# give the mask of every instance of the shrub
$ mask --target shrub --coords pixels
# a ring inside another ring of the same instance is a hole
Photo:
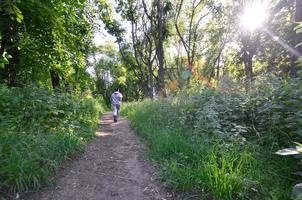
[[[79,97],[71,94],[53,93],[42,88],[33,87],[21,88],[8,88],[2,85],[0,88],[0,111],[1,109],[0,121],[0,196],[3,194],[10,195],[32,189],[40,188],[43,184],[48,182],[49,178],[55,173],[62,161],[70,157],[83,148],[83,145],[93,137],[99,120],[99,112],[103,110],[99,103],[90,96]]]
[[[149,155],[160,167],[159,177],[171,187],[176,189],[197,191],[202,192],[206,191],[211,193],[215,199],[289,199],[291,188],[296,177],[292,173],[299,166],[296,160],[288,158],[280,158],[274,154],[281,146],[288,145],[295,139],[300,137],[301,123],[301,103],[298,103],[302,89],[300,80],[283,81],[271,79],[270,83],[266,80],[257,80],[254,86],[255,88],[247,93],[225,93],[206,88],[201,88],[185,91],[172,98],[152,101],[148,100],[124,105],[124,114],[128,116],[134,129],[145,139],[149,146]]]

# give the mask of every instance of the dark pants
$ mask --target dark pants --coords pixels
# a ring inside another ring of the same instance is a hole
[[[119,116],[120,109],[120,105],[116,104],[111,106],[113,106],[113,114],[114,122],[117,122],[117,120]]]

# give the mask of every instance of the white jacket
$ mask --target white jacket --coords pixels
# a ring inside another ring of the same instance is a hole
[[[122,99],[123,97],[121,93],[117,91],[115,92],[111,95],[111,103],[114,105],[120,105],[122,103]]]

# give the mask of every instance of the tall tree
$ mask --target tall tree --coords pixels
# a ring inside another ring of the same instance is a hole
[[[1,70],[2,78],[11,85],[17,85],[22,86],[33,82],[48,87],[58,88],[60,86],[66,86],[70,85],[74,88],[79,86],[87,80],[86,64],[92,33],[90,24],[88,22],[85,11],[86,7],[86,1],[61,1],[57,0],[51,1],[37,1],[33,0],[23,1],[17,1],[5,0],[0,3],[5,6],[0,9],[1,14],[0,18],[1,44],[0,50],[1,56],[6,55],[10,56],[9,62],[6,62],[5,68]],[[79,80],[86,80],[82,82]]]
[[[156,3],[157,16],[156,18],[157,28],[156,33],[157,31],[156,40],[156,52],[158,63],[158,82],[157,87],[159,94],[163,97],[167,96],[166,95],[165,88],[165,78],[164,59],[164,43],[165,37],[164,33],[165,29],[165,20],[164,5],[162,0],[157,0]]]
[[[290,71],[290,75],[293,77],[296,77],[297,75],[297,73],[301,67],[299,63],[298,62],[299,57],[302,56],[302,47],[300,44],[302,41],[302,33],[300,32],[298,32],[294,34],[294,39],[296,46],[297,55],[293,55],[293,63]],[[302,22],[302,1],[300,0],[296,0],[295,2],[295,6],[296,8],[294,18],[296,25]]]
[[[193,0],[188,2],[190,3],[183,1],[185,0],[179,0],[176,6],[175,22],[175,26],[177,34],[178,35],[183,46],[186,52],[188,69],[191,73],[196,58],[197,44],[198,40],[200,40],[200,27],[202,23],[202,20],[206,18],[210,13],[209,9],[207,8],[206,7],[206,2],[203,0]],[[183,17],[183,22],[181,22],[185,24],[185,27],[183,27],[184,31],[181,30],[180,25],[179,19],[182,12],[189,16],[187,21],[186,18],[187,16]]]

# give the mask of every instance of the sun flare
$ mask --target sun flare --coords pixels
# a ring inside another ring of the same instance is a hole
[[[258,2],[254,1],[255,2],[250,3],[245,6],[244,11],[240,18],[240,23],[242,27],[246,30],[251,31],[253,31],[262,26],[266,20],[268,16],[267,5],[262,2]]]

